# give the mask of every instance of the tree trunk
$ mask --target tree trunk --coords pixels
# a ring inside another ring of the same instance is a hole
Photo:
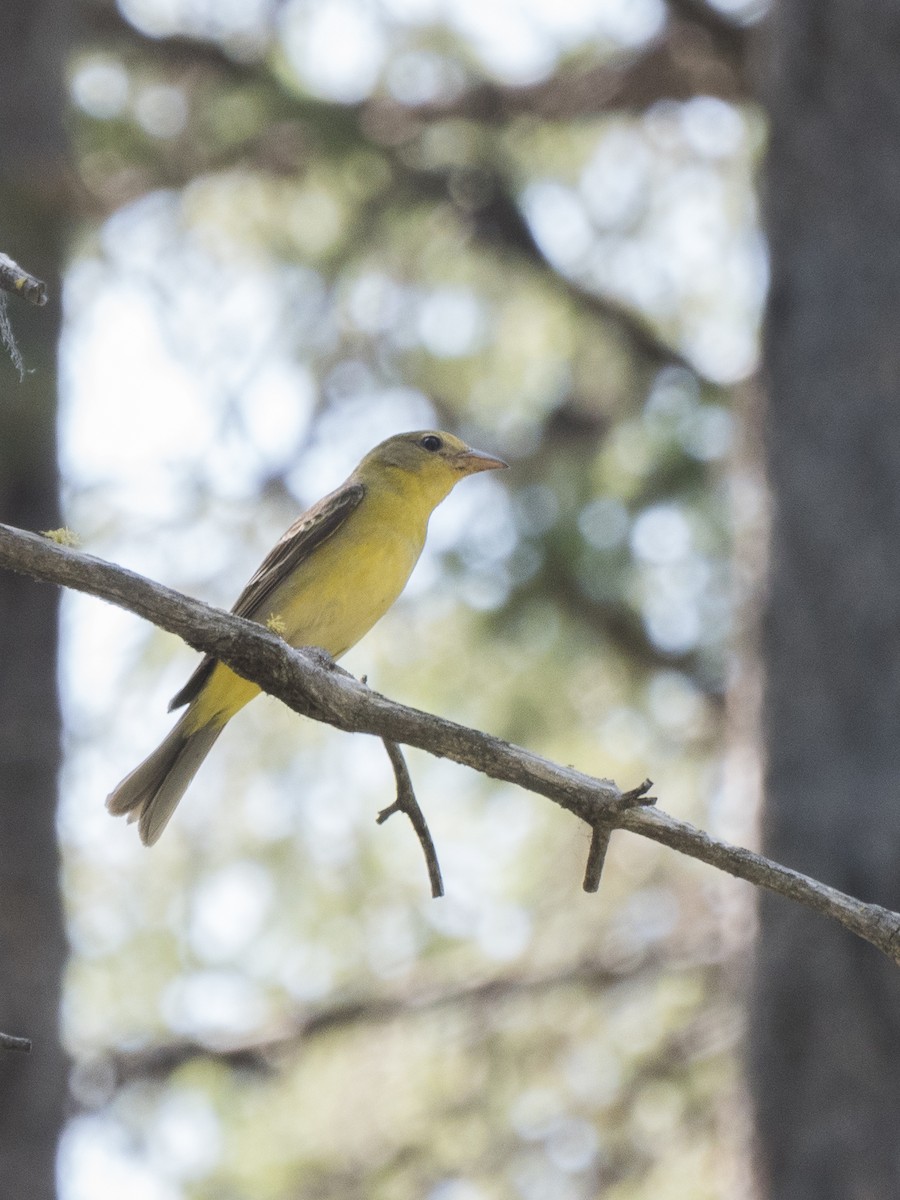
[[[0,576],[0,984],[0,1030],[34,1039],[31,1055],[7,1052],[0,1055],[0,1197],[52,1200],[55,1195],[55,1158],[66,1090],[66,1061],[59,1040],[58,1009],[65,949],[55,822],[60,723],[57,689],[57,592],[4,572]],[[0,249],[49,283],[51,300],[45,309],[34,309],[12,298],[8,310],[28,374],[20,384],[12,363],[0,351],[0,520],[35,530],[58,526],[55,352],[60,320],[60,201],[64,146],[62,69],[69,5],[65,0],[2,0],[0,14]]]
[[[773,500],[770,589],[762,636],[767,685],[764,715],[767,768],[766,853],[865,899],[900,909],[900,252],[900,6],[887,0],[779,0],[767,31],[765,97],[772,122],[766,177],[766,217],[771,248],[772,278],[764,351],[769,383],[767,461]],[[770,1200],[894,1200],[900,1193],[900,969],[849,934],[785,902],[766,898],[763,908],[751,1045],[751,1067],[762,1170]]]

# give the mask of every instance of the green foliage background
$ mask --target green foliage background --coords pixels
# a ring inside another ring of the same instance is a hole
[[[565,27],[528,4],[497,9],[512,44],[528,25],[545,57],[537,66],[485,48],[453,6],[302,3],[221,7],[133,0],[119,10],[90,4],[69,76],[80,218],[68,279],[62,437],[69,520],[87,548],[226,606],[297,509],[339,482],[369,445],[397,429],[441,425],[510,460],[511,472],[466,482],[434,517],[430,547],[404,599],[344,663],[386,694],[491,731],[629,787],[650,774],[665,809],[731,837],[751,838],[754,760],[743,748],[753,689],[735,654],[736,613],[751,600],[761,503],[744,420],[764,277],[751,183],[762,131],[741,84],[738,23],[711,8],[679,92],[659,65],[683,47],[694,5],[644,6],[630,26],[613,0]],[[102,796],[166,729],[165,704],[193,665],[188,650],[124,614],[68,597],[64,675],[70,744],[61,821],[72,946],[65,1012],[76,1109],[62,1152],[63,1196],[101,1195],[112,1184],[150,1199],[276,1200],[351,1197],[444,1200],[738,1197],[747,1193],[744,1105],[735,1060],[752,911],[745,889],[651,845],[617,836],[598,897],[580,892],[588,834],[549,804],[411,752],[411,769],[438,845],[449,895],[432,902],[415,838],[398,818],[377,829],[373,815],[391,799],[392,778],[381,745],[302,722],[264,697],[234,721],[153,853],[103,812]],[[338,32],[361,19],[377,46],[353,76],[338,34],[320,59],[323,13]],[[725,754],[726,684],[739,677],[730,754]]]

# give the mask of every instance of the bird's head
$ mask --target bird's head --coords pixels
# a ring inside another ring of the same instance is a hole
[[[472,448],[454,435],[441,431],[426,430],[395,435],[380,443],[362,460],[355,474],[366,484],[385,483],[402,491],[410,490],[428,498],[433,506],[440,502],[460,479],[479,472],[504,468],[508,465],[497,457]]]

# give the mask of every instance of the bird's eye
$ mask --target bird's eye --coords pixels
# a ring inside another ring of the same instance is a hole
[[[432,435],[427,435],[421,439],[420,444],[426,451],[433,453],[439,451],[443,446],[442,438]]]

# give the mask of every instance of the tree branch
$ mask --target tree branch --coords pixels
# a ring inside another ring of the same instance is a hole
[[[137,1080],[164,1079],[185,1064],[198,1058],[211,1059],[236,1069],[268,1072],[283,1055],[290,1053],[319,1036],[362,1025],[380,1025],[451,1009],[487,1005],[493,1010],[500,1004],[574,987],[598,990],[621,985],[659,972],[664,964],[660,953],[650,951],[636,964],[623,968],[602,960],[580,962],[561,970],[534,975],[508,974],[456,985],[439,984],[391,994],[369,995],[327,1003],[296,1014],[280,1031],[269,1036],[246,1041],[212,1042],[188,1037],[135,1049],[113,1049],[82,1065],[89,1069],[94,1066],[98,1075],[107,1075],[105,1091]],[[686,965],[696,967],[707,973],[721,970],[721,963],[687,961]]]
[[[294,176],[309,163],[309,137],[323,156],[336,144],[345,152],[348,139],[375,146],[388,157],[394,177],[393,197],[404,188],[414,200],[424,198],[449,204],[475,240],[493,250],[515,249],[583,309],[606,322],[636,354],[655,367],[671,364],[698,369],[636,309],[557,270],[536,244],[515,197],[516,187],[493,162],[461,168],[415,168],[405,149],[426,124],[452,119],[473,120],[488,128],[500,128],[526,115],[544,121],[572,121],[618,112],[641,113],[661,100],[684,101],[698,95],[714,95],[733,103],[744,103],[753,95],[746,73],[748,30],[701,0],[670,0],[670,15],[658,37],[635,53],[624,52],[589,67],[565,65],[548,80],[528,86],[505,85],[487,79],[475,80],[457,96],[411,106],[379,94],[351,106],[298,94],[272,66],[272,56],[263,49],[246,61],[229,54],[227,46],[211,40],[178,36],[146,39],[110,3],[90,3],[85,11],[93,37],[125,54],[131,52],[168,74],[206,69],[233,85],[267,88],[272,110],[266,129],[204,164],[208,171],[241,161]],[[157,169],[165,186],[180,186],[179,158],[168,153]],[[303,131],[303,136],[285,139],[282,120]],[[140,178],[138,188],[143,192],[148,182]],[[113,202],[120,204],[123,196],[116,191]]]
[[[657,369],[664,366],[678,366],[697,374],[709,387],[711,383],[690,360],[667,341],[640,311],[608,294],[593,290],[572,276],[559,271],[546,256],[537,241],[515,195],[515,187],[502,165],[494,162],[466,167],[414,167],[396,147],[388,150],[382,147],[389,160],[394,178],[393,199],[406,192],[409,198],[436,204],[448,204],[473,242],[492,252],[511,251],[534,268],[544,273],[549,284],[585,312],[604,322],[636,357]]]
[[[875,904],[866,903],[753,852],[719,840],[688,823],[650,807],[635,806],[615,783],[559,765],[500,738],[391,701],[344,673],[328,669],[315,656],[293,649],[265,628],[192,599],[127,570],[24,531],[0,524],[0,565],[45,581],[83,591],[118,605],[179,636],[195,649],[210,653],[300,713],[349,732],[360,732],[419,748],[546,797],[593,827],[606,823],[650,839],[807,906],[836,921],[896,961],[900,961],[900,915]]]
[[[745,104],[754,97],[747,70],[749,31],[696,0],[680,0],[670,5],[672,13],[659,37],[636,52],[624,53],[587,67],[566,66],[545,81],[526,85],[507,85],[487,80],[479,81],[453,97],[414,105],[391,101],[366,101],[367,108],[378,102],[418,121],[432,122],[445,119],[460,118],[500,126],[525,115],[545,121],[571,121],[618,113],[640,114],[661,101],[684,102],[698,95],[711,95],[733,104]]]
[[[593,893],[598,891],[615,822],[608,821],[600,821],[593,826],[590,846],[582,885],[585,892]],[[656,798],[648,795],[652,782],[648,778],[639,786],[623,794],[621,798],[621,808],[656,804]]]
[[[31,304],[37,306],[44,306],[47,301],[47,287],[45,283],[20,267],[14,260],[4,253],[0,252],[0,289],[22,297]]]
[[[32,1048],[32,1043],[30,1039],[25,1037],[16,1036],[0,1032],[0,1051],[30,1052]]]
[[[668,0],[669,17],[658,37],[636,51],[623,51],[589,67],[565,64],[549,79],[529,85],[504,84],[484,78],[471,81],[457,96],[415,104],[403,104],[380,97],[351,106],[334,106],[361,114],[390,109],[407,121],[429,122],[461,118],[499,126],[526,115],[549,121],[567,121],[614,112],[640,113],[661,100],[685,101],[699,94],[715,96],[733,103],[744,103],[754,98],[746,67],[751,30],[701,0]],[[233,84],[267,84],[281,93],[288,91],[283,79],[272,70],[274,36],[267,45],[261,44],[250,57],[230,53],[227,45],[207,37],[176,35],[148,39],[111,4],[85,4],[84,20],[91,41],[124,56],[130,55],[169,74],[204,69]]]
[[[667,6],[672,16],[694,26],[708,35],[718,52],[738,63],[746,53],[752,27],[748,24],[734,19],[706,0],[667,0]]]
[[[397,811],[406,813],[420,842],[426,862],[433,899],[444,896],[444,889],[441,871],[435,847],[427,822],[416,797],[405,759],[399,746],[390,740],[382,740],[394,770],[397,787],[396,799],[391,805],[380,811],[377,817],[377,824],[382,824]]]

